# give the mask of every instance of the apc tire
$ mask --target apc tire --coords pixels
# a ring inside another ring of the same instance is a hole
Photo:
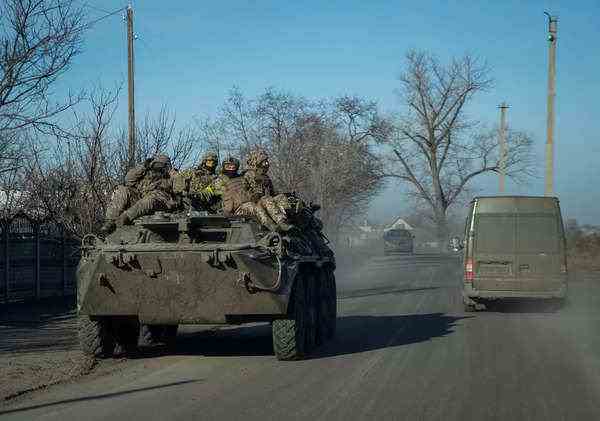
[[[145,324],[141,326],[140,333],[140,337],[142,345],[149,346],[157,344],[162,341],[163,331],[163,325],[147,325]]]
[[[143,345],[153,345],[161,343],[171,346],[175,345],[178,327],[178,325],[142,325],[141,330],[141,340]]]
[[[140,326],[137,318],[133,319],[126,318],[128,319],[114,319],[114,329],[116,342],[120,352],[129,355],[137,354],[140,331]]]
[[[166,325],[164,326],[163,327],[162,342],[170,348],[174,348],[176,344],[176,341],[178,329],[178,325]]]
[[[472,304],[470,304],[464,303],[464,311],[467,312],[475,312],[476,310],[474,305]]]
[[[78,319],[78,334],[80,347],[84,354],[94,358],[109,358],[113,356],[116,343],[111,321],[108,317],[101,317],[92,319],[88,316],[80,315]]]
[[[316,338],[316,333],[310,322],[310,296],[311,290],[307,282],[312,278],[302,271],[294,283],[288,306],[288,317],[284,319],[277,319],[272,322],[272,336],[274,353],[278,360],[285,361],[302,359],[312,350],[310,347],[313,342],[312,337]]]

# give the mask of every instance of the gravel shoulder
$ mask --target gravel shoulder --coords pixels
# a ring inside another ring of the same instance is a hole
[[[78,349],[76,319],[72,300],[47,300],[39,303],[13,303],[0,306],[0,388],[0,403],[32,390],[36,390],[86,374],[93,367],[93,362]]]

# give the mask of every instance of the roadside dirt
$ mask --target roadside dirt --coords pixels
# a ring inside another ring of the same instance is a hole
[[[85,374],[92,368],[94,362],[78,351],[75,313],[69,300],[54,300],[40,303],[23,303],[3,305],[0,309],[0,380],[0,402],[7,400],[29,391],[35,390]]]

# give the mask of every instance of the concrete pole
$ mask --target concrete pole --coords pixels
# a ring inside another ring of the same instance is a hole
[[[501,194],[505,193],[506,165],[507,156],[508,150],[507,151],[506,130],[506,110],[510,107],[504,102],[498,107],[500,110],[500,115],[499,142],[500,146],[499,175],[499,191]]]
[[[555,112],[554,108],[556,95],[555,86],[556,62],[557,25],[557,17],[548,15],[548,27],[549,55],[548,78],[547,109],[547,130],[546,153],[545,184],[545,196],[554,196],[554,142],[555,120]]]
[[[135,118],[134,95],[134,46],[133,23],[133,10],[131,6],[128,6],[127,11],[127,32],[128,54],[128,114],[129,118],[128,125],[128,168],[135,166],[135,149],[136,145],[135,136]]]

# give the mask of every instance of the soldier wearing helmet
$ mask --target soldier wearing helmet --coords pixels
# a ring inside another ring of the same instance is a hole
[[[293,226],[288,223],[287,216],[285,211],[287,200],[284,195],[276,195],[272,181],[267,174],[270,166],[268,154],[265,151],[257,149],[249,153],[246,162],[248,168],[244,175],[243,189],[248,193],[249,201],[253,204],[244,204],[246,212],[255,214],[261,223],[270,229],[276,231],[289,231]]]
[[[180,198],[181,202],[188,208],[204,209],[212,205],[206,201],[208,200],[204,191],[216,178],[216,170],[218,163],[218,157],[216,153],[209,151],[203,155],[202,159],[197,167],[178,172],[174,178],[173,185],[174,191]]]
[[[273,183],[267,173],[270,166],[269,157],[265,151],[258,149],[250,152],[246,160],[247,171],[244,174],[244,187],[249,193],[253,201],[257,202],[261,198],[264,196],[274,196],[275,192],[273,187]]]
[[[146,159],[143,164],[137,166],[128,171],[125,177],[125,184],[118,186],[114,192],[106,211],[106,220],[100,231],[109,233],[113,231],[117,225],[128,225],[137,217],[149,214],[158,210],[168,210],[175,205],[172,195],[172,183],[169,175],[172,169],[170,158],[165,155],[156,155],[155,157]]]

